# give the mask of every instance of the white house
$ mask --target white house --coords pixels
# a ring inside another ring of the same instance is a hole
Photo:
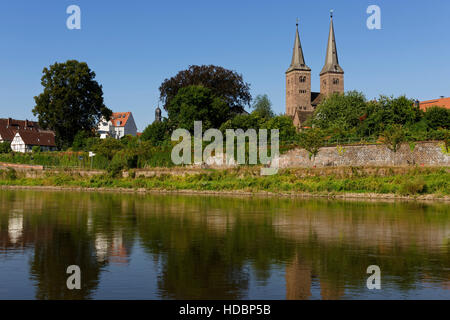
[[[51,151],[56,150],[55,136],[54,132],[50,131],[18,131],[15,135],[11,143],[11,149],[15,152],[20,152],[22,153],[31,152],[34,146],[39,146],[42,151]]]
[[[112,114],[111,118],[108,122],[103,118],[98,125],[98,129],[97,130],[100,135],[100,139],[104,139],[108,137],[119,139],[126,135],[137,136],[137,128],[133,116],[131,112],[117,112]]]

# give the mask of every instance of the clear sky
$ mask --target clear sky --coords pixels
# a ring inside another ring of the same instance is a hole
[[[381,94],[392,95],[405,94],[409,97],[424,100],[450,95],[450,0],[417,1],[413,0],[298,0],[294,1],[280,0],[229,0],[225,1],[209,0],[152,1],[136,0],[121,1],[103,0],[0,0],[0,116],[21,119],[34,119],[31,111],[34,105],[34,97],[42,91],[40,80],[43,67],[70,59],[85,61],[97,74],[97,80],[103,85],[105,104],[114,111],[133,111],[139,131],[153,121],[155,108],[158,102],[158,88],[162,81],[193,64],[214,64],[237,71],[251,84],[252,95],[268,93],[277,114],[285,111],[285,72],[290,64],[297,16],[300,21],[300,34],[306,62],[312,70],[312,89],[319,92],[319,73],[324,63],[329,24],[329,10],[334,9],[335,32],[340,62],[345,71],[345,89],[362,91],[371,99]],[[81,30],[68,30],[66,8],[73,3],[81,7]],[[381,30],[370,30],[366,27],[367,7],[374,4],[381,8]]]

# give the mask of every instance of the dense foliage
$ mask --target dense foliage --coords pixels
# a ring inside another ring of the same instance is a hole
[[[41,83],[44,88],[42,93],[34,98],[36,104],[33,110],[33,114],[38,117],[39,123],[43,128],[53,130],[56,134],[57,144],[59,148],[66,148],[71,146],[76,135],[81,130],[88,131],[92,131],[100,120],[102,116],[109,119],[111,112],[104,104],[102,87],[95,79],[95,73],[90,69],[86,63],[74,60],[70,60],[64,63],[55,63],[48,68],[44,68]]]
[[[238,109],[243,110],[245,106],[249,105],[251,100],[250,85],[244,81],[242,75],[219,66],[209,65],[193,65],[186,70],[182,70],[175,76],[169,79],[164,80],[160,87],[160,99],[164,102],[164,107],[167,112],[173,100],[181,89],[192,85],[196,86],[200,85],[211,90],[213,95],[222,99],[228,105],[228,111],[232,111]]]
[[[443,140],[450,124],[450,110],[440,107],[433,107],[423,111],[415,105],[414,101],[403,96],[397,98],[382,96],[377,101],[367,101],[363,94],[355,91],[351,91],[342,95],[336,94],[329,97],[317,107],[309,124],[314,127],[325,130],[331,141],[358,141],[365,140],[376,141],[381,137],[386,138],[392,128],[396,129],[397,135],[404,136],[401,140],[413,141],[428,140]]]
[[[3,142],[1,143],[0,144],[0,154],[3,153],[8,153],[12,152],[11,145],[11,143],[9,142]]]
[[[230,109],[228,108],[226,103],[221,97],[215,96],[211,89],[201,86],[189,86],[180,89],[175,97],[172,99],[167,107],[169,119],[173,127],[186,129],[192,133],[194,132],[194,121],[202,121],[202,127],[204,131],[210,128],[219,128],[223,122],[230,118]]]

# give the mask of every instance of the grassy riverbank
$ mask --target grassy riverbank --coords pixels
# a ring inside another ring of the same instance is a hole
[[[240,168],[227,170],[205,170],[199,173],[189,173],[182,175],[165,174],[148,177],[140,176],[139,172],[130,172],[129,177],[113,177],[105,173],[92,176],[83,176],[76,172],[54,173],[46,173],[39,177],[27,178],[25,174],[11,170],[0,170],[0,186],[35,186],[83,188],[98,188],[140,190],[164,190],[171,191],[190,190],[195,192],[210,191],[244,192],[257,193],[261,192],[282,193],[308,193],[313,195],[328,194],[342,195],[347,193],[360,194],[390,194],[402,196],[434,195],[436,197],[442,197],[450,195],[450,168],[406,168],[401,172],[390,169],[376,169],[371,171],[355,168],[339,169],[335,171],[319,172],[310,172],[305,169],[297,169],[281,170],[278,174],[271,176],[260,176],[258,168]]]

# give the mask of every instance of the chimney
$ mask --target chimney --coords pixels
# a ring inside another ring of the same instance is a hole
[[[8,118],[7,125],[7,127],[11,126],[11,123],[12,119],[10,118]]]

